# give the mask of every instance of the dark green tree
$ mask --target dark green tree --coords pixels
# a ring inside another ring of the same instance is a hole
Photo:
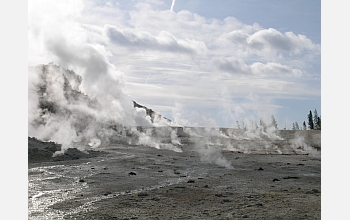
[[[307,129],[305,120],[303,123],[303,130],[306,130]]]
[[[319,123],[318,122],[319,118],[316,108],[315,108],[313,117],[314,123],[314,128],[315,130],[319,130],[320,129],[318,125]]]
[[[314,128],[313,116],[311,110],[310,111],[308,115],[308,125],[310,130],[313,130]]]
[[[321,130],[321,117],[320,115],[317,119],[317,126],[318,130]]]
[[[297,122],[295,122],[295,130],[300,130],[299,126]]]

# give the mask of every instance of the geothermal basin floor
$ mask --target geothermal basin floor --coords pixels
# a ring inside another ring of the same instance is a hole
[[[96,154],[90,153],[91,157],[77,156],[73,159],[28,161],[28,219],[207,219],[321,219],[321,159],[301,154],[282,155],[278,154],[246,154],[238,152],[222,151],[222,156],[230,162],[233,168],[229,169],[204,160],[200,156],[191,143],[180,146],[184,152],[177,152],[142,146],[135,146],[116,144],[100,148]]]

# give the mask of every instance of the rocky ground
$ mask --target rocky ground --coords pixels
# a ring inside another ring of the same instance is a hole
[[[234,168],[228,169],[203,160],[200,156],[193,143],[189,141],[181,147],[184,152],[177,152],[142,146],[115,144],[100,148],[96,151],[81,152],[75,149],[71,149],[63,156],[52,158],[52,153],[61,147],[53,142],[42,142],[33,138],[28,138],[28,154],[29,158],[28,171],[28,219],[321,219],[321,159],[305,154],[246,154],[241,152],[223,151],[222,154]]]

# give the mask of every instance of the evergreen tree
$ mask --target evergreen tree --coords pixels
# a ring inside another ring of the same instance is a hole
[[[304,120],[303,125],[303,130],[306,130],[307,126],[306,128],[306,122]]]
[[[317,120],[317,124],[318,130],[321,130],[321,116],[319,116]]]
[[[300,130],[299,126],[297,122],[295,122],[295,130]]]
[[[308,115],[308,125],[310,130],[313,130],[314,128],[313,118],[311,110],[310,111]]]
[[[315,107],[313,119],[314,121],[314,128],[315,130],[319,130],[321,128],[318,127],[318,123],[319,117],[316,109]]]
[[[278,126],[277,128],[277,123],[274,116],[272,114],[271,117],[271,125],[275,127],[277,130]]]
[[[294,121],[292,125],[292,130],[296,130]]]

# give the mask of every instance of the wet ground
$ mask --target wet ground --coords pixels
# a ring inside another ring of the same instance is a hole
[[[183,152],[176,152],[169,150],[140,146],[116,144],[103,147],[88,154],[77,151],[71,151],[70,156],[60,159],[43,156],[29,161],[28,170],[28,219],[321,219],[321,159],[305,153],[272,154],[246,153],[235,151],[224,150],[220,153],[232,166],[231,170],[209,161],[204,160],[192,142],[180,146]],[[54,143],[45,142],[36,151],[53,150]],[[39,142],[32,140],[32,151],[34,145],[39,147]]]

